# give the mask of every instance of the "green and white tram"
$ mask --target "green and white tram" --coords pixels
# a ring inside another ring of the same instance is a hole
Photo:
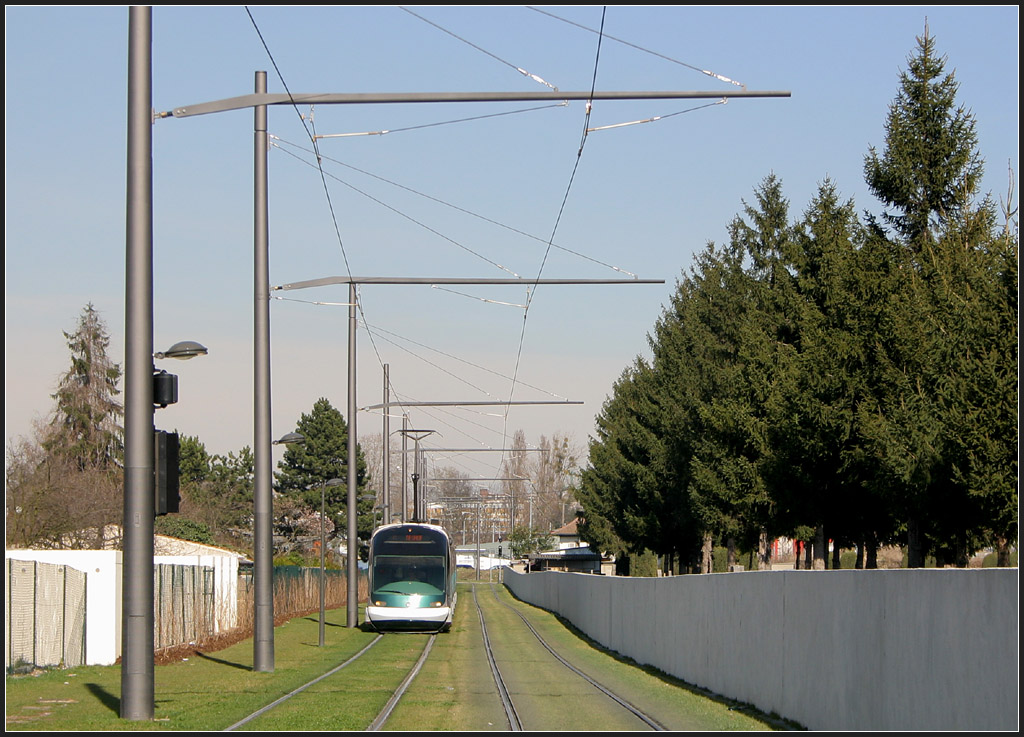
[[[456,599],[456,569],[453,543],[442,527],[421,523],[389,524],[376,529],[371,538],[369,558],[369,598],[366,609],[366,621],[374,630],[420,631],[433,632],[446,631],[450,628]]]

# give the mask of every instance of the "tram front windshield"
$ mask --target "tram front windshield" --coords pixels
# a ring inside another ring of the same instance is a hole
[[[378,532],[372,542],[370,581],[373,596],[388,594],[401,594],[427,596],[444,596],[448,548],[447,540],[441,532],[408,525]]]
[[[371,575],[374,594],[385,593],[431,595],[439,595],[444,593],[445,568],[445,559],[441,556],[399,556],[382,555],[376,557]]]

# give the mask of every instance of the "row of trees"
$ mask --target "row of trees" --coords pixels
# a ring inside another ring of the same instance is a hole
[[[783,535],[813,543],[816,567],[825,567],[825,540],[858,551],[858,566],[873,567],[879,545],[904,543],[910,568],[922,566],[929,555],[940,564],[966,565],[969,555],[986,546],[995,546],[1002,566],[1018,536],[1017,451],[1017,225],[1009,197],[1000,214],[989,197],[978,198],[982,172],[973,117],[955,102],[957,84],[925,32],[888,113],[884,150],[869,149],[864,168],[867,186],[886,208],[882,216],[860,218],[831,181],[825,181],[801,217],[792,221],[780,180],[769,175],[730,225],[728,244],[709,244],[683,278],[650,337],[651,360],[639,358],[622,375],[600,414],[578,497],[585,508],[581,534],[596,547],[628,554],[648,549],[680,561],[685,570],[709,571],[712,543],[759,553],[766,564],[769,539]]]
[[[75,331],[64,333],[70,353],[70,366],[58,381],[50,418],[37,424],[31,436],[18,438],[6,448],[6,541],[7,547],[92,548],[119,543],[112,531],[121,524],[123,512],[123,407],[119,401],[121,369],[107,354],[109,334],[101,316],[90,303],[82,311]],[[304,538],[318,537],[320,528],[320,491],[323,486],[326,502],[325,529],[328,535],[346,527],[347,487],[325,485],[331,478],[347,479],[347,426],[341,413],[322,398],[296,424],[306,443],[288,448],[276,474],[274,513],[275,539],[281,553],[288,553]],[[249,446],[228,455],[210,454],[197,436],[180,437],[179,472],[181,491],[181,513],[157,518],[156,532],[245,551],[252,546],[254,458]],[[357,527],[360,539],[367,540],[373,525],[373,501],[359,499]],[[365,462],[359,450],[357,465],[360,496],[365,490]]]
[[[20,438],[8,445],[6,463],[7,545],[13,547],[96,547],[114,542],[123,512],[123,408],[119,400],[121,369],[107,354],[109,335],[100,315],[90,303],[84,308],[75,331],[64,333],[70,353],[70,366],[57,383],[51,415],[29,438]],[[274,527],[276,553],[283,556],[308,551],[311,541],[319,541],[321,493],[325,509],[324,530],[330,540],[347,530],[348,425],[341,413],[322,397],[295,424],[305,443],[288,446],[275,474]],[[158,533],[246,551],[252,546],[254,457],[250,446],[224,455],[209,453],[198,436],[182,435],[179,448],[180,513],[158,517],[155,528]],[[531,481],[516,482],[503,491],[515,502],[515,521],[525,526],[517,535],[533,535],[527,521],[546,533],[573,515],[572,494],[576,471],[576,454],[566,436],[542,437],[538,448],[528,452],[524,433],[516,433],[506,471]],[[366,542],[376,524],[382,521],[381,498],[380,438],[370,435],[364,442],[375,465],[369,467],[361,445],[357,445],[357,535]],[[459,481],[460,471],[451,467],[435,472],[452,481],[437,481],[429,491],[440,496],[477,496],[478,490],[470,481]],[[391,489],[401,488],[401,463],[393,464]]]

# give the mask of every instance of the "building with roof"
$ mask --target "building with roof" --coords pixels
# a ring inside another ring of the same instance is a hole
[[[557,571],[598,574],[602,574],[602,556],[592,550],[587,546],[577,546],[551,551],[530,554],[528,558],[529,572],[546,571]]]

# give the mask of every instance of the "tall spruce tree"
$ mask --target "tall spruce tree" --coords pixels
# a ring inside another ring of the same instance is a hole
[[[944,74],[945,58],[937,56],[935,40],[926,27],[924,35],[918,38],[918,53],[908,59],[908,69],[900,74],[900,90],[890,107],[886,125],[886,146],[881,155],[871,146],[865,164],[866,182],[875,196],[890,209],[882,217],[904,245],[918,254],[952,224],[962,220],[978,190],[984,166],[978,153],[974,118],[964,107],[956,107],[957,83],[953,74]]]
[[[659,322],[654,353],[657,370],[672,398],[669,438],[673,468],[686,496],[679,508],[688,512],[692,538],[685,558],[691,571],[711,572],[713,547],[716,541],[734,552],[736,544],[752,545],[768,511],[758,505],[763,496],[750,441],[752,428],[742,345],[751,305],[751,281],[744,271],[744,251],[736,240],[721,248],[710,243],[699,256],[689,278],[681,282],[672,302],[671,320]]]
[[[1006,346],[1010,310],[1016,310],[1016,298],[1006,299],[1006,291],[989,289],[1006,274],[1006,258],[991,257],[1004,243],[994,234],[994,209],[988,196],[978,202],[982,168],[973,116],[955,102],[958,86],[953,74],[944,74],[945,60],[936,54],[935,41],[926,31],[900,80],[900,91],[890,110],[886,128],[886,148],[881,155],[872,148],[865,160],[866,183],[887,208],[881,221],[871,219],[873,239],[890,243],[892,291],[885,303],[889,337],[877,354],[882,369],[871,409],[864,414],[864,430],[876,441],[876,453],[901,492],[896,511],[906,523],[909,567],[921,567],[930,552],[942,562],[965,565],[968,557],[981,543],[987,522],[986,503],[1001,497],[1000,508],[1017,495],[1004,481],[1007,465],[1016,469],[1015,438],[1007,430],[1015,399],[1009,376],[1016,372],[1016,350]]]
[[[779,511],[766,481],[765,466],[772,459],[772,429],[785,419],[780,403],[783,390],[795,382],[801,335],[801,312],[796,280],[797,245],[780,179],[770,174],[755,190],[756,204],[745,204],[743,217],[736,217],[730,227],[731,249],[745,257],[745,272],[734,277],[735,289],[745,296],[743,302],[729,314],[737,321],[736,380],[723,385],[714,404],[714,432],[725,455],[716,463],[729,472],[726,486],[734,498],[736,520],[729,534],[749,549],[757,542],[761,528],[775,526]],[[802,477],[798,485],[806,496],[812,492]],[[809,509],[812,500],[804,498],[803,506]],[[821,518],[806,523],[821,525]]]
[[[304,443],[289,445],[279,463],[276,478],[278,491],[300,501],[319,514],[322,490],[324,497],[327,517],[336,522],[340,529],[347,529],[347,484],[323,488],[326,482],[335,478],[348,481],[348,426],[342,414],[324,397],[315,402],[310,412],[301,414],[295,430],[305,438]],[[372,501],[359,499],[357,503],[357,533],[362,540],[367,540],[373,528]],[[366,464],[361,450],[357,444],[356,474],[358,496],[363,496],[366,489]]]
[[[44,446],[48,453],[72,460],[79,469],[109,469],[119,466],[123,457],[123,429],[120,423],[124,408],[117,399],[121,368],[108,357],[109,337],[105,322],[90,302],[83,310],[74,333],[64,332],[71,355],[71,367],[60,378],[56,392],[52,396],[55,406]]]

